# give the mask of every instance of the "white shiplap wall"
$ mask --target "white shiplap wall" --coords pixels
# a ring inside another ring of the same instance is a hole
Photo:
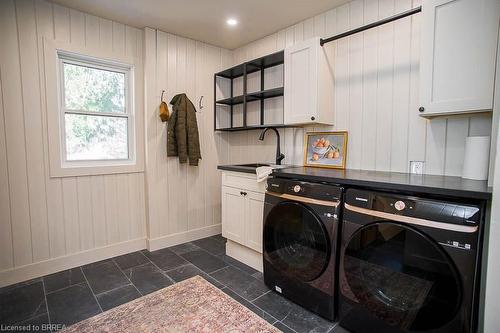
[[[308,127],[304,129],[286,129],[280,131],[284,137],[282,149],[286,156],[285,163],[302,165],[303,151],[303,136],[305,131],[322,130],[347,130],[349,135],[347,168],[401,172],[408,172],[410,160],[425,160],[425,173],[461,176],[465,138],[469,135],[491,135],[491,115],[458,116],[427,121],[418,115],[419,73],[419,47],[420,15],[418,14],[334,42],[335,49],[335,111],[335,123],[333,127],[324,126]],[[277,51],[296,42],[316,36],[327,37],[392,15],[420,5],[420,1],[402,0],[356,0],[321,14],[240,48],[234,51],[234,64]],[[273,161],[275,140],[271,135],[262,143],[258,141],[258,131],[226,134],[227,163],[265,161]]]
[[[142,59],[143,31],[44,1],[22,0],[17,1],[5,0],[0,2],[0,138],[0,286],[22,279],[45,274],[72,265],[110,255],[131,251],[145,246],[146,228],[144,173],[58,178],[49,178],[43,51],[43,37],[73,43],[79,46],[95,46]],[[143,99],[142,94],[136,98]]]
[[[213,73],[232,64],[232,52],[197,41],[150,29],[145,29],[146,132],[146,161],[149,234],[151,250],[221,232],[221,185],[217,167],[219,163],[224,137],[213,133]],[[157,114],[162,90],[165,90],[164,100],[168,102],[177,93],[185,93],[198,110],[197,117],[202,157],[198,167],[194,167],[179,163],[177,157],[166,157],[166,123],[162,123]],[[200,97],[203,96],[203,110],[198,108]]]

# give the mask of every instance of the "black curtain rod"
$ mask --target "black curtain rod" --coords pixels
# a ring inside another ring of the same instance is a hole
[[[320,40],[320,45],[322,46],[325,44],[341,38],[367,30],[387,23],[421,12],[422,8],[421,6],[409,10],[401,13],[387,18],[379,21],[374,22],[358,28],[324,39],[322,37]]]

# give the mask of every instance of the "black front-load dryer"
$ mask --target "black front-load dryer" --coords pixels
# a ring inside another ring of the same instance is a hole
[[[263,242],[263,253],[264,279],[267,286],[294,302],[330,320],[334,320],[335,314],[335,297],[337,240],[339,217],[341,205],[342,191],[340,187],[323,184],[308,183],[299,181],[273,178],[268,180],[264,211]]]
[[[480,247],[483,206],[482,202],[449,200],[449,201],[371,191],[348,189],[346,193],[342,227],[342,239],[339,266],[339,324],[354,333],[377,332],[467,333],[476,331],[477,315]]]

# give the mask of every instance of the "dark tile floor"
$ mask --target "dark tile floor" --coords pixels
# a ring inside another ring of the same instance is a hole
[[[289,301],[266,287],[261,273],[232,258],[225,255],[225,239],[218,235],[152,252],[145,250],[86,265],[0,289],[0,332],[14,331],[16,327],[32,325],[42,332],[55,331],[65,325],[70,325],[129,301],[196,275],[200,275],[230,296],[284,332],[338,332],[344,332],[340,327],[318,316]],[[43,326],[49,324],[54,326]]]

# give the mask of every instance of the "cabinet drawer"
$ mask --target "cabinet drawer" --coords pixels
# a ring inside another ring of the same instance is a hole
[[[222,185],[240,189],[253,191],[261,193],[265,193],[265,182],[258,183],[256,180],[256,175],[252,174],[246,174],[234,172],[222,172]]]

